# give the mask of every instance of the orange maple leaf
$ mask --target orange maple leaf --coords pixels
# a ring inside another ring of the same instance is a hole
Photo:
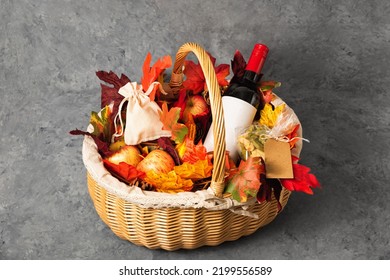
[[[260,179],[260,174],[263,172],[264,166],[260,164],[260,158],[256,157],[249,157],[247,161],[241,161],[238,169],[231,172],[227,185],[225,192],[232,194],[232,198],[240,202],[246,202],[248,197],[249,196],[256,197],[256,196],[261,184]]]
[[[194,94],[198,94],[202,92],[207,89],[206,81],[202,70],[200,64],[196,64],[192,61],[187,60],[183,63],[185,67],[183,73],[186,75],[186,79],[183,83],[184,88],[189,89],[187,90],[192,90]],[[227,86],[228,82],[226,79],[230,72],[230,66],[227,64],[221,64],[216,67],[215,66],[216,59],[209,54],[211,60],[216,72],[218,82],[220,86]]]
[[[155,187],[157,192],[176,193],[186,191],[191,191],[193,186],[193,181],[189,179],[184,179],[177,175],[175,171],[173,170],[166,174],[162,173],[158,173],[153,170],[146,172],[144,180]]]
[[[169,56],[168,55],[158,59],[153,65],[151,68],[150,65],[152,58],[152,57],[149,51],[148,53],[143,64],[143,76],[141,79],[142,86],[144,91],[146,92],[151,84],[156,81],[159,77],[163,73],[165,69],[171,67],[172,63],[171,57]],[[153,100],[154,102],[156,92],[158,88],[157,84],[153,89],[149,96],[152,102]]]
[[[193,164],[197,162],[199,160],[203,160],[207,159],[207,151],[205,147],[203,145],[201,141],[197,144],[195,145],[193,140],[187,137],[186,137],[185,141],[180,145],[179,144],[177,148],[180,158],[181,156],[182,161],[185,162]]]
[[[174,168],[175,173],[184,179],[189,179],[196,180],[206,178],[210,176],[211,176],[211,172],[213,168],[213,167],[209,162],[207,159],[205,160],[199,160],[195,163],[193,164],[186,162],[185,161],[182,165],[176,166]]]
[[[298,136],[298,133],[297,132],[300,126],[298,123],[294,128],[287,136],[290,140],[289,145],[290,143],[290,149],[292,149],[295,145],[298,140],[299,142],[299,138],[294,138]]]
[[[190,140],[194,141],[196,136],[196,122],[195,124],[193,116],[189,111],[186,118],[188,120],[185,123],[185,124],[189,130],[187,136]]]
[[[164,130],[168,130],[172,132],[172,140],[176,142],[177,143],[181,143],[184,139],[188,132],[188,128],[183,124],[179,123],[178,122],[180,115],[180,111],[181,109],[177,107],[172,107],[169,111],[168,108],[167,103],[164,102],[162,105],[162,111],[158,113],[160,114],[160,119],[163,124],[163,128]]]

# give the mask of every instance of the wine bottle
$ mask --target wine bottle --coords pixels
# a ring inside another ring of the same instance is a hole
[[[264,105],[261,94],[258,88],[258,83],[261,78],[261,71],[268,53],[268,46],[261,44],[256,44],[254,47],[247,64],[242,78],[238,81],[230,84],[223,95],[222,100],[225,124],[226,144],[226,149],[229,153],[230,157],[236,162],[238,158],[238,154],[237,139],[241,132],[252,123],[259,108],[261,109]],[[213,130],[210,128],[205,140],[204,145],[209,152],[213,150],[214,143]]]

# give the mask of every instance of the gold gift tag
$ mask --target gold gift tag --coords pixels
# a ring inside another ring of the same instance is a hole
[[[292,166],[292,161],[290,147],[289,143],[285,142],[278,141],[271,138],[266,141],[264,147],[265,158],[266,176],[267,178],[271,178],[290,179],[294,178]]]

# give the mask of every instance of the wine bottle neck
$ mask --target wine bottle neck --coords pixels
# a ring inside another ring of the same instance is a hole
[[[244,80],[247,80],[256,83],[260,80],[261,76],[261,71],[266,59],[268,52],[268,48],[266,45],[260,44],[256,44],[254,47],[250,57],[246,66],[244,76]]]
[[[243,79],[244,81],[248,81],[254,84],[258,83],[260,80],[262,76],[262,74],[261,73],[257,73],[249,70],[247,70],[244,72]]]

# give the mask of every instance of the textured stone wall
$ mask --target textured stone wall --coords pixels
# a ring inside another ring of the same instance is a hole
[[[390,6],[387,0],[365,1],[236,1],[232,0],[214,1],[127,1],[1,0],[0,8],[0,259],[131,259],[172,258],[211,259],[215,258],[308,259],[389,259],[390,213],[388,189],[390,165],[389,153],[390,121],[389,69],[390,49]],[[251,236],[216,248],[203,248],[195,251],[169,253],[141,248],[119,239],[98,219],[87,192],[85,174],[81,158],[81,138],[69,136],[68,130],[86,127],[91,110],[98,110],[100,95],[99,83],[94,71],[103,70],[124,73],[135,81],[140,79],[142,63],[149,50],[155,58],[167,54],[174,55],[181,44],[190,41],[198,42],[217,58],[217,63],[229,63],[237,48],[247,57],[254,43],[263,42],[269,46],[270,52],[264,70],[265,79],[281,80],[282,86],[277,92],[298,114],[302,123],[305,137],[311,140],[311,144],[305,144],[301,162],[311,167],[324,186],[313,197],[294,193],[284,212],[270,225]]]

